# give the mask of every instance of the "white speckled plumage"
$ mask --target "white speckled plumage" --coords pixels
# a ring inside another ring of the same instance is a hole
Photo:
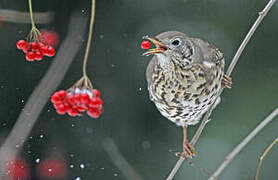
[[[206,112],[220,90],[221,86],[221,82],[224,72],[224,61],[223,54],[216,48],[203,40],[195,38],[191,38],[182,33],[174,31],[170,31],[158,35],[156,38],[169,48],[162,53],[156,53],[148,65],[146,74],[150,98],[155,104],[162,115],[179,126],[193,125],[198,123],[202,115]],[[173,42],[177,39],[180,44],[176,47],[177,42]]]

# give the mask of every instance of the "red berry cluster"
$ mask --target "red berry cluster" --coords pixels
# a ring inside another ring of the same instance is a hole
[[[25,55],[27,61],[32,61],[36,60],[38,61],[42,60],[42,59],[44,55],[47,56],[51,57],[55,55],[55,49],[51,46],[41,42],[35,42],[37,41],[31,42],[27,42],[24,40],[19,40],[16,45],[18,49],[24,50],[22,51],[27,54]]]
[[[100,93],[97,89],[93,89],[91,92],[89,89],[81,89],[78,88],[68,91],[62,90],[54,93],[51,98],[52,103],[53,103],[57,113],[62,115],[66,113],[67,113],[71,116],[75,116],[80,115],[87,110],[87,114],[93,118],[98,118],[103,111],[103,107],[102,105],[103,103],[100,97]]]

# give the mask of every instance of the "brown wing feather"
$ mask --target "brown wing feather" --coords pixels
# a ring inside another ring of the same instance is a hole
[[[157,60],[156,56],[154,56],[149,63],[147,67],[146,73],[146,77],[148,85],[149,95],[151,100],[153,100],[153,98],[151,94],[150,87],[153,81],[152,75],[153,75],[154,68],[157,64],[158,62],[158,58]]]

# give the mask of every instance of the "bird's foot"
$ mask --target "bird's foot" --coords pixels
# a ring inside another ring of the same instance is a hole
[[[221,81],[223,87],[226,88],[231,88],[232,84],[232,78],[229,76],[225,74],[224,75],[222,79],[222,83]]]
[[[191,158],[196,155],[195,149],[191,143],[186,142],[184,143],[183,144],[183,152],[176,153],[177,156],[180,157],[187,158]]]

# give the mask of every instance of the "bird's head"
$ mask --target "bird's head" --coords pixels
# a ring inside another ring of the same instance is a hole
[[[155,37],[146,36],[144,37],[143,38],[148,40],[152,42],[156,47],[147,51],[143,55],[147,56],[150,55],[156,55],[160,63],[168,63],[171,61],[175,64],[181,66],[181,67],[185,67],[193,62],[194,46],[193,42],[191,40],[188,36],[183,33],[174,31],[169,31],[160,34]]]

